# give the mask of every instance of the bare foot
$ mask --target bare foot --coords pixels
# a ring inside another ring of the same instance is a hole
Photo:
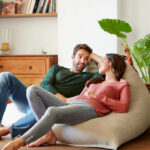
[[[0,137],[3,136],[4,136],[10,133],[9,128],[7,127],[1,127],[0,130]]]
[[[10,142],[1,149],[4,150],[17,150],[21,147],[25,145],[25,143],[23,139],[21,138],[19,138],[15,140]]]
[[[56,144],[56,137],[51,129],[47,134],[42,137],[34,142],[33,142],[26,146],[31,147],[37,147],[43,144],[47,144],[51,145]]]

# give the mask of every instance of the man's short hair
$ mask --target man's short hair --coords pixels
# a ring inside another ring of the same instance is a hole
[[[92,53],[92,49],[86,44],[77,44],[74,48],[73,53],[74,57],[78,51],[78,50],[83,49],[89,53]]]

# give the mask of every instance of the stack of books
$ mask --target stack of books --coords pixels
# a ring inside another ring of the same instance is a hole
[[[24,11],[23,13],[25,14],[40,13],[52,13],[56,12],[56,0],[26,0],[25,4]]]

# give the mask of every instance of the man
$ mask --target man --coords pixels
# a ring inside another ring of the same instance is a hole
[[[86,81],[93,77],[99,76],[99,73],[92,73],[82,72],[85,67],[89,64],[91,58],[97,62],[99,61],[97,55],[93,54],[91,49],[88,45],[84,44],[79,44],[75,46],[72,57],[73,63],[71,69],[65,68],[58,65],[56,65],[52,66],[47,74],[44,78],[40,86],[50,92],[61,98],[61,99],[65,101],[70,97],[77,95],[81,92],[85,85]],[[0,112],[0,123],[1,121],[8,101],[8,97],[15,103],[18,109],[22,112],[26,113],[25,117],[22,118],[13,124],[9,127],[1,127],[0,130],[0,137],[9,134],[7,133],[11,133],[12,138],[21,135],[36,123],[35,117],[34,116],[29,106],[26,96],[26,86],[13,75],[11,73],[5,72],[4,73],[0,73],[0,103],[1,107]]]

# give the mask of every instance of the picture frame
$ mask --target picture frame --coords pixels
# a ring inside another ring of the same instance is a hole
[[[5,14],[15,14],[15,3],[13,2],[3,2],[2,9],[1,15],[2,13],[2,15]]]

